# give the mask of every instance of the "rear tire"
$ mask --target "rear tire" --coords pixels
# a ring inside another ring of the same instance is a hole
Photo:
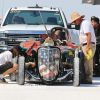
[[[9,76],[10,81],[16,81],[16,73],[10,73]]]
[[[18,69],[17,80],[17,84],[20,85],[24,85],[25,79],[25,57],[24,56],[20,56],[18,60]]]
[[[10,81],[16,81],[16,73],[10,73],[9,76]],[[12,59],[12,63],[17,63],[18,56],[16,56],[16,57]]]

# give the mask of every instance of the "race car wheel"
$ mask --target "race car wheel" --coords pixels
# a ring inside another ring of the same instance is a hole
[[[16,73],[10,73],[9,76],[10,81],[16,81]],[[17,63],[18,56],[16,56],[16,57],[12,59],[12,63]]]
[[[16,81],[16,73],[10,73],[9,76],[10,81]]]
[[[17,84],[20,85],[24,85],[25,79],[25,57],[24,56],[20,56],[18,59],[18,67],[17,80]]]
[[[75,59],[74,57],[73,66],[73,86],[79,86],[80,84],[80,60],[77,56]]]

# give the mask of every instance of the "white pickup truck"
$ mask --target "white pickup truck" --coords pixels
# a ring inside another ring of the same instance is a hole
[[[42,34],[46,34],[46,31],[41,18],[39,11],[40,11],[43,18],[45,24],[48,31],[54,27],[63,27],[67,29],[67,21],[65,17],[64,13],[60,8],[44,7],[40,7],[37,5],[34,7],[18,7],[10,8],[7,12],[1,24],[0,31],[0,51],[9,49],[14,45],[16,45],[23,41],[27,41],[27,39],[32,38],[39,39],[39,36]]]

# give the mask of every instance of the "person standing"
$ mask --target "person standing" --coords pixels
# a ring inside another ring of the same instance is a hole
[[[19,45],[15,45],[17,46],[13,46],[13,48],[11,50],[2,52],[1,54],[0,52],[0,83],[4,83],[5,84],[9,82],[6,82],[5,78],[4,80],[4,76],[10,73],[16,73],[17,67],[18,69],[18,64],[16,63],[13,64],[12,62],[12,58],[13,58],[19,55],[20,54],[22,49],[21,48]]]
[[[80,32],[79,39],[82,46],[82,50],[84,59],[84,67],[83,68],[84,80],[80,82],[83,84],[92,84],[93,70],[93,57],[90,58],[89,61],[86,56],[88,53],[89,49],[91,49],[93,54],[94,57],[94,55],[96,48],[96,39],[93,27],[91,23],[92,22],[86,21],[88,20],[82,19],[86,16],[84,15],[80,15],[76,12],[75,12],[71,14],[71,19],[73,20],[69,23],[72,24],[73,23],[77,25],[80,25]]]
[[[100,29],[99,18],[98,18],[94,16],[91,17],[91,22],[95,32],[96,37],[99,37],[100,35]]]
[[[99,61],[100,47],[100,44],[98,42],[98,38],[100,41],[99,37],[100,39],[100,29],[99,18],[98,18],[94,16],[91,17],[91,22],[94,29],[95,33],[97,39],[96,50],[94,57],[93,64],[94,62],[94,68],[93,66],[94,70],[94,76],[100,76],[100,72]]]

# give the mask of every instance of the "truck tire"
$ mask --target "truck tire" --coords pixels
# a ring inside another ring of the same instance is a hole
[[[17,84],[20,85],[24,85],[25,79],[25,57],[24,56],[20,56],[18,59],[18,67],[17,80]]]
[[[80,73],[80,60],[77,56],[75,59],[74,57],[73,66],[73,86],[80,86],[80,79],[81,81],[80,76],[81,78]]]
[[[10,81],[16,81],[16,73],[10,73],[9,76]],[[12,59],[12,63],[17,63],[18,56],[16,56],[16,57]]]

